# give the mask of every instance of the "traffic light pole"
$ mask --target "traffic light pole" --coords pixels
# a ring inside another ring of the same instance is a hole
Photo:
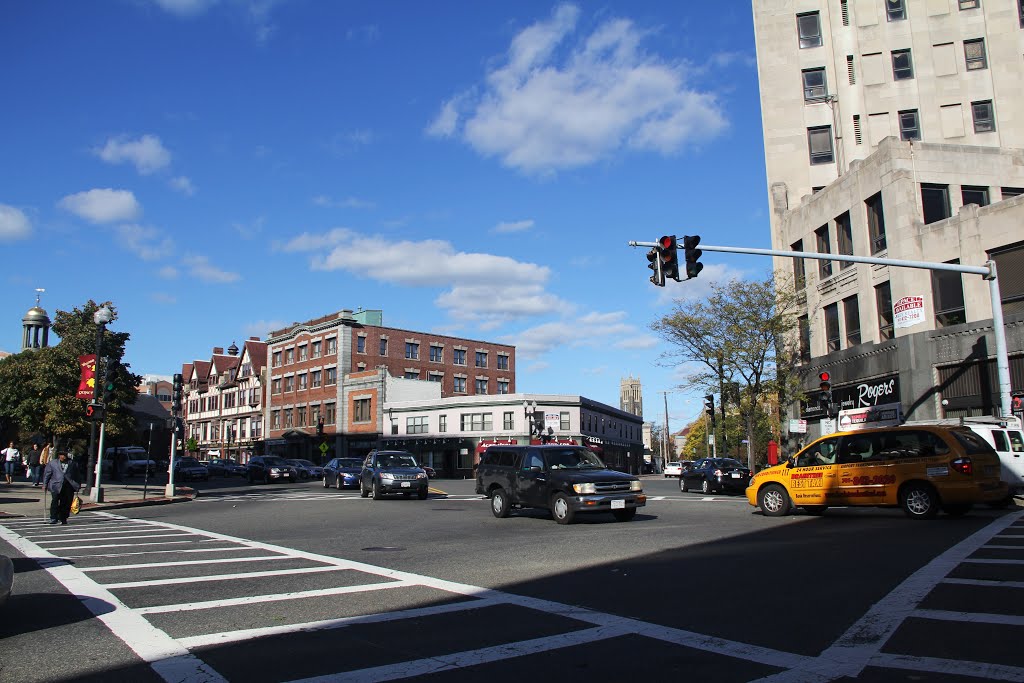
[[[741,247],[713,246],[701,245],[703,251],[764,255],[795,258],[862,263],[939,271],[946,271],[980,275],[988,281],[991,301],[999,393],[1001,415],[1006,416],[1012,415],[1011,404],[1011,384],[1001,298],[997,274],[996,263],[992,260],[987,261],[985,266],[968,266],[953,264],[859,256],[843,254],[830,254]],[[658,243],[630,241],[629,246],[651,247],[658,246]]]

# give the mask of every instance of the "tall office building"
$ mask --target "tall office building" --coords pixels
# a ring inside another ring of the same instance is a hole
[[[630,377],[620,379],[620,409],[643,418],[642,386],[639,378]]]
[[[907,419],[994,413],[999,407],[990,285],[979,275],[842,261],[843,254],[980,267],[992,259],[997,265],[1013,389],[1024,389],[1024,197],[1024,4],[1024,0],[753,0],[753,6],[773,249],[835,255],[832,261],[775,257],[775,272],[791,277],[800,295],[799,342],[811,389],[820,370],[831,373],[834,397],[846,409],[898,403]],[[798,411],[813,423],[823,414],[815,400]]]

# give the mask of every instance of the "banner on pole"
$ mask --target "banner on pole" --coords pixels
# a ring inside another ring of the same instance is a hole
[[[95,354],[79,356],[81,374],[80,383],[77,392],[77,398],[87,400],[92,400],[94,396],[94,389],[96,380],[95,376],[96,372],[96,358]]]

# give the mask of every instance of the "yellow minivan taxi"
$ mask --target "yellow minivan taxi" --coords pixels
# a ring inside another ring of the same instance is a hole
[[[812,514],[821,514],[828,506],[900,506],[911,519],[932,519],[940,509],[952,516],[964,515],[976,503],[998,504],[1009,496],[1007,483],[1000,481],[1000,464],[997,454],[985,440],[966,427],[903,426],[834,433],[816,440],[787,461],[756,474],[746,490],[747,501],[768,516],[783,516],[797,506]]]

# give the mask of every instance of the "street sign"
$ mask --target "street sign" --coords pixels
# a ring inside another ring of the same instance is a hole
[[[789,422],[789,433],[807,433],[807,421],[802,419],[791,419]]]
[[[93,421],[103,421],[105,416],[104,413],[105,413],[103,405],[94,403],[91,403],[86,405],[85,413],[88,420]]]
[[[329,449],[329,447],[326,442],[322,442],[319,447],[319,451],[320,450],[322,454],[326,454],[326,453]]]

